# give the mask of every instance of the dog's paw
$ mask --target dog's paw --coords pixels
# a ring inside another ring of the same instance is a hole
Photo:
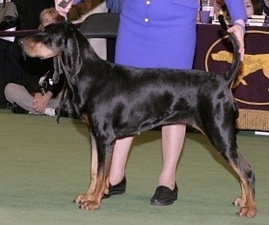
[[[253,218],[256,214],[257,210],[256,209],[255,203],[251,204],[248,204],[245,198],[241,197],[237,198],[236,198],[233,203],[235,206],[239,206],[240,208],[239,212],[237,214],[238,216],[243,217],[245,216],[249,218]]]
[[[239,197],[235,199],[233,203],[235,206],[240,206],[238,207],[244,208],[246,205],[246,199],[242,197]]]
[[[94,200],[92,197],[92,195],[86,194],[84,195],[79,195],[72,201],[80,206],[79,207],[79,208],[84,210],[91,211],[95,210],[100,208],[100,200]]]
[[[240,207],[240,211],[236,214],[241,217],[246,217],[251,218],[255,217],[257,209],[256,211],[256,207]]]

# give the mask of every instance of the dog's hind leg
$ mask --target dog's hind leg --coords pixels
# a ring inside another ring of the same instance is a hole
[[[240,207],[240,211],[238,213],[239,217],[240,216],[254,217],[256,214],[255,193],[255,175],[253,171],[251,169],[249,164],[244,160],[242,156],[238,152],[238,160],[236,160],[236,162],[231,164],[231,165],[236,173],[238,174],[240,182],[242,192],[242,196],[238,198],[237,197],[233,203],[233,204]]]
[[[211,142],[221,154],[224,158],[230,165],[238,177],[241,185],[242,196],[234,201],[234,204],[240,207],[238,214],[240,216],[254,217],[256,214],[255,193],[255,175],[249,164],[246,162],[237,149],[236,141],[236,137],[235,130],[233,124],[228,125],[226,124],[224,129],[223,126],[217,126],[211,127],[209,132],[205,131],[205,133],[209,138]]]
[[[79,204],[80,208],[91,211],[99,208],[101,203],[102,198],[105,192],[109,185],[109,179],[108,177],[110,169],[111,164],[113,144],[103,144],[105,143],[97,138],[97,145],[93,136],[92,137],[92,144],[91,175],[89,187],[86,194],[78,195],[74,201]]]

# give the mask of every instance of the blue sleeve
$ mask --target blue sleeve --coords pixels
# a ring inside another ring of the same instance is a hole
[[[113,0],[106,0],[106,5],[107,9],[111,9],[113,4]]]
[[[106,6],[109,11],[115,13],[120,13],[122,8],[122,0],[106,0]]]
[[[73,4],[77,4],[82,0],[73,0]]]
[[[226,5],[228,9],[230,16],[233,22],[234,21],[238,19],[242,19],[246,20],[247,18],[245,6],[244,0],[225,0]]]

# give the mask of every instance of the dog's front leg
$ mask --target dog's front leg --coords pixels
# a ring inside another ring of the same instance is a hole
[[[109,181],[108,177],[110,169],[112,154],[112,148],[113,148],[112,144],[106,145],[102,144],[102,141],[96,145],[96,139],[91,135],[92,144],[92,148],[91,169],[91,175],[89,187],[86,194],[78,195],[74,201],[79,204],[80,208],[91,211],[99,208],[101,203],[102,198],[106,189],[108,189]],[[104,149],[102,146],[108,146]]]

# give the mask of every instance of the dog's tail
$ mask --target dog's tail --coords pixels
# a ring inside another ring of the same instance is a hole
[[[224,78],[228,84],[230,86],[236,77],[240,66],[241,60],[240,62],[240,57],[238,41],[235,35],[230,33],[228,35],[231,42],[233,46],[233,60],[231,66],[228,71],[224,74]],[[227,31],[228,28],[223,16],[224,15],[219,15],[218,18],[221,25],[224,30]]]

